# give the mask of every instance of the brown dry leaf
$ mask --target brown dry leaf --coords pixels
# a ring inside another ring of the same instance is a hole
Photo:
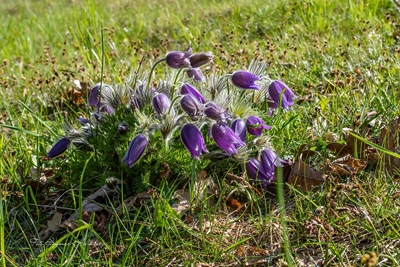
[[[391,122],[387,128],[383,128],[381,131],[379,139],[379,144],[385,148],[393,152],[398,153],[400,152],[400,146],[398,146],[398,145],[400,141],[400,117],[397,117],[396,119]],[[385,155],[387,163],[389,164],[386,164],[392,168],[394,168],[392,167],[399,168],[400,166],[400,161],[399,159],[389,155]]]
[[[288,184],[297,185],[304,191],[308,191],[314,186],[320,185],[324,182],[323,173],[317,169],[309,167],[303,160],[305,160],[309,157],[318,153],[310,150],[305,150],[300,153],[299,162],[295,162],[292,166],[290,176],[289,174]]]
[[[316,256],[306,255],[300,255],[297,262],[298,266],[303,267],[320,267],[324,266],[324,262],[323,258],[317,255]]]
[[[342,176],[348,175],[352,175],[358,173],[364,169],[365,169],[366,165],[367,165],[367,161],[362,160],[358,159],[354,159],[351,155],[347,155],[345,156],[337,159],[331,162],[330,163],[328,159],[327,161],[327,172],[331,174]]]
[[[365,159],[366,155],[366,149],[368,146],[363,142],[357,139],[357,138],[350,134],[350,132],[360,136],[360,134],[348,128],[346,128],[342,131],[347,135],[346,138],[346,146],[343,150],[345,151],[342,151],[342,155],[350,154],[352,155],[356,158]]]
[[[41,241],[45,241],[49,238],[52,233],[57,231],[60,229],[60,225],[62,217],[62,213],[58,212],[57,212],[53,215],[52,219],[47,221],[47,226],[39,232],[40,239]]]
[[[125,206],[124,208],[129,212],[130,212],[136,209],[134,208],[137,207],[147,204],[151,199],[151,195],[148,193],[150,192],[142,192],[132,197],[129,197],[125,199],[123,205]],[[122,215],[122,205],[120,205],[117,209],[117,211],[118,215]]]
[[[209,196],[218,196],[219,194],[219,190],[218,186],[214,181],[211,176],[207,176],[207,174],[205,171],[201,171],[196,175],[196,179],[193,190],[195,195],[194,196],[194,200],[200,202],[204,201],[206,198],[209,205],[213,205],[213,199]]]
[[[90,213],[94,212],[98,212],[103,210],[103,207],[94,202],[96,198],[106,198],[106,196],[110,197],[112,195],[116,192],[114,188],[111,188],[106,184],[99,189],[94,193],[88,196],[82,203],[82,211]],[[60,227],[64,228],[68,228],[69,230],[73,230],[77,228],[78,224],[74,222],[73,222],[76,218],[79,212],[79,210],[77,210],[77,211],[61,224]],[[118,185],[120,182],[120,180],[113,178],[116,182]],[[118,186],[116,185],[112,185],[116,188],[118,188]]]
[[[178,203],[173,204],[171,207],[179,214],[183,213],[184,212],[190,208],[190,196],[188,191],[182,189],[175,191],[173,198],[178,200]]]

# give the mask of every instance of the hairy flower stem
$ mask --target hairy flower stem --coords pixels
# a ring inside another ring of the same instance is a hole
[[[294,266],[292,256],[290,250],[290,244],[288,239],[285,215],[284,191],[283,188],[283,175],[282,168],[276,168],[277,186],[277,194],[279,207],[280,221],[282,228],[282,235],[284,251],[285,256],[288,266]]]
[[[173,88],[171,91],[170,95],[170,99],[173,99],[174,97],[175,88],[178,78],[180,75],[183,69],[179,69],[178,73],[175,75],[174,80],[172,84]]]
[[[169,138],[163,138],[163,144],[162,157],[166,157],[167,154],[169,149]]]
[[[166,60],[166,58],[162,58],[164,59],[161,59],[156,62],[155,62],[150,71],[147,84],[147,90],[151,90],[150,89],[151,78],[154,70],[156,66],[157,65],[162,62]]]

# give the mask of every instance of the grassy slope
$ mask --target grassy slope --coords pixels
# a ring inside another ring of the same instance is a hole
[[[304,143],[314,146],[318,137],[324,138],[329,133],[341,135],[344,127],[353,128],[364,121],[367,112],[378,111],[381,123],[387,123],[399,114],[398,13],[389,1],[254,1],[240,0],[235,2],[203,0],[192,3],[188,1],[116,1],[115,5],[106,1],[7,1],[0,6],[1,38],[0,57],[3,61],[0,76],[2,122],[17,128],[40,133],[40,138],[25,132],[1,128],[1,145],[0,174],[3,179],[2,190],[9,191],[3,202],[6,208],[1,216],[7,219],[5,237],[6,255],[14,262],[45,266],[55,259],[39,257],[33,261],[31,257],[36,251],[27,241],[47,218],[27,216],[36,209],[21,202],[31,200],[24,180],[33,164],[33,157],[43,156],[56,136],[52,132],[62,134],[61,123],[66,114],[70,120],[80,112],[85,112],[85,105],[76,105],[69,94],[75,79],[92,83],[98,82],[101,75],[101,25],[105,27],[106,54],[105,81],[121,80],[133,70],[142,57],[155,61],[168,51],[182,49],[190,42],[195,51],[212,51],[216,57],[212,70],[227,72],[245,67],[254,56],[262,56],[269,64],[268,72],[272,78],[283,79],[299,95],[309,99],[292,111],[283,115],[287,118],[299,114],[291,123],[273,136],[272,143],[281,156],[291,156]],[[383,265],[400,265],[400,255],[395,251],[400,237],[398,188],[396,180],[381,167],[337,183],[327,183],[312,192],[304,194],[294,193],[287,200],[288,231],[294,255],[318,255],[329,265],[358,265],[361,256],[369,251],[378,253]],[[106,266],[109,250],[118,263],[161,266],[170,263],[213,262],[220,264],[240,261],[236,249],[241,245],[240,240],[249,237],[251,241],[242,243],[279,255],[281,228],[273,202],[266,201],[255,214],[242,216],[240,228],[232,230],[225,216],[218,215],[216,219],[219,223],[209,235],[173,225],[169,231],[149,235],[152,226],[135,226],[136,217],[110,227],[110,240],[98,241],[108,249],[97,253],[94,261]],[[51,253],[53,257],[76,264],[90,261],[93,254],[82,246],[62,246]],[[95,231],[89,231],[82,237],[68,237],[70,243],[87,242]],[[218,233],[228,229],[243,234],[225,239]],[[142,240],[140,235],[153,237],[157,245]],[[317,223],[331,227],[317,227],[312,222],[316,215],[321,220]],[[25,197],[16,200],[13,191],[22,191]],[[279,130],[286,120],[271,121]],[[324,211],[331,206],[338,207],[334,215]],[[19,100],[31,107],[34,113],[24,110]],[[214,217],[213,210],[207,209],[203,218]],[[33,114],[38,115],[46,124],[39,123]],[[141,241],[140,245],[130,246],[137,238]],[[333,228],[334,236],[323,231]],[[125,256],[115,256],[123,249]],[[379,134],[378,124],[372,131]]]

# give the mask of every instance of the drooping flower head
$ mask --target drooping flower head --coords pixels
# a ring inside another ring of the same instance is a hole
[[[178,69],[185,68],[192,68],[191,65],[189,58],[192,53],[192,51],[190,47],[183,52],[177,51],[172,51],[166,54],[166,62],[169,67]]]
[[[192,120],[197,120],[199,115],[200,115],[200,105],[195,99],[193,96],[188,94],[188,95],[183,96],[180,102],[182,109],[190,116]]]
[[[203,95],[193,86],[189,84],[185,83],[187,84],[183,84],[180,91],[181,95],[190,95],[194,97],[199,103],[203,104],[207,101]]]
[[[188,69],[187,72],[189,78],[193,79],[193,81],[197,82],[201,82],[205,80],[205,78],[204,76],[199,68],[191,68],[193,69]]]
[[[250,72],[241,70],[243,71],[237,71],[232,74],[231,79],[233,84],[237,87],[243,89],[248,89],[259,90],[260,86],[254,82],[259,81],[262,79],[260,77]]]
[[[237,151],[237,147],[240,147],[245,145],[245,144],[233,131],[230,127],[222,124],[216,123],[212,125],[211,132],[211,136],[219,147],[223,150],[230,155],[239,153]]]
[[[196,53],[192,55],[189,57],[190,63],[192,68],[198,68],[213,61],[214,56],[213,53],[209,52],[203,52],[201,53]]]
[[[171,105],[171,101],[167,95],[163,93],[159,93],[154,96],[152,102],[154,108],[159,115],[163,115],[167,113]]]
[[[287,110],[292,106],[294,105],[294,101],[293,99],[297,97],[288,86],[281,81],[277,80],[275,80],[270,84],[268,88],[269,94],[271,98],[275,103],[280,104],[281,102],[282,107],[286,110]]]
[[[231,118],[231,116],[227,111],[227,109],[225,109],[218,104],[214,102],[210,102],[205,105],[205,109],[204,114],[209,118],[217,121],[218,122],[225,122],[226,120]]]
[[[188,150],[193,158],[199,160],[199,156],[203,153],[202,152],[208,153],[208,151],[206,148],[204,140],[198,128],[194,125],[189,123],[184,125],[181,130],[181,138],[182,142]]]
[[[249,116],[246,123],[247,129],[250,134],[256,136],[260,136],[262,133],[263,129],[266,130],[272,129],[271,128],[271,126],[266,125],[264,121],[260,118],[256,116]]]
[[[148,142],[147,137],[142,134],[138,134],[130,143],[128,149],[123,159],[122,160],[127,166],[131,168],[141,157],[143,154],[147,146]]]
[[[246,122],[245,122],[241,119],[236,119],[236,120],[232,122],[231,128],[236,135],[244,142],[246,141]]]
[[[270,171],[262,167],[262,163],[256,159],[254,158],[250,158],[246,163],[246,169],[248,177],[252,179],[257,179],[261,182],[264,187],[268,186],[271,182],[275,180],[274,171]]]
[[[71,143],[71,141],[69,138],[65,137],[63,137],[56,142],[47,154],[50,159],[58,156],[65,152]]]

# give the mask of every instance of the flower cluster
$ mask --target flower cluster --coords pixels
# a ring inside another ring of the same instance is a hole
[[[124,153],[119,153],[120,161],[131,169],[144,155],[148,148],[154,146],[153,142],[158,135],[163,144],[161,157],[167,155],[170,150],[171,141],[178,130],[183,145],[188,151],[193,159],[200,160],[203,154],[216,152],[236,161],[246,169],[249,178],[260,180],[265,187],[274,180],[275,167],[281,167],[285,161],[279,158],[266,141],[265,135],[272,126],[267,125],[262,118],[269,116],[278,108],[288,110],[294,103],[296,96],[290,88],[282,81],[269,79],[264,72],[266,68],[263,62],[252,62],[248,70],[239,70],[227,75],[205,77],[200,68],[212,62],[214,56],[211,52],[193,53],[190,47],[184,51],[174,51],[167,53],[165,57],[154,64],[149,72],[136,74],[137,76],[128,78],[124,84],[111,85],[99,83],[92,88],[87,102],[92,108],[91,116],[77,119],[81,127],[79,131],[68,125],[65,136],[58,140],[48,153],[48,158],[54,158],[66,151],[71,144],[82,149],[95,149],[92,138],[106,133],[110,128],[105,129],[107,122],[115,117],[118,110],[124,110],[118,114],[118,120],[124,119],[115,125],[115,131],[118,135],[127,136],[123,140],[130,141]],[[152,81],[154,68],[164,61],[171,69],[171,76],[164,80]],[[265,101],[265,110],[260,110],[255,100]],[[215,149],[211,151],[205,146],[214,144]]]

